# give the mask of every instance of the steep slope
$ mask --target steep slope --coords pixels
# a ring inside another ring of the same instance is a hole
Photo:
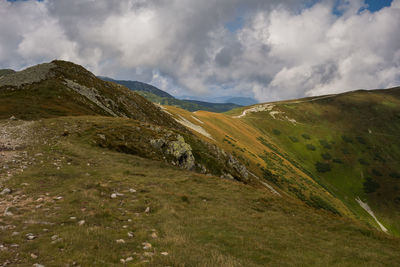
[[[125,86],[139,94],[151,102],[163,105],[167,105],[179,107],[189,111],[195,111],[202,110],[214,112],[225,112],[241,106],[241,105],[230,103],[211,103],[202,101],[188,100],[183,100],[177,99],[171,95],[151,85],[145,83],[134,81],[115,80],[110,78],[104,77],[100,77],[101,79]]]
[[[352,215],[366,221],[382,230],[386,229],[393,234],[399,234],[400,210],[399,193],[400,153],[399,131],[400,127],[400,88],[388,89],[390,90],[360,91],[343,94],[256,105],[235,110],[221,115],[202,112],[192,114],[176,109],[168,108],[169,112],[198,124],[213,137],[216,142],[239,158],[248,159],[249,169],[261,176],[262,171],[266,180],[274,183],[289,194],[302,200],[311,206],[319,206],[328,210],[339,211],[340,204],[334,204],[333,199],[341,201]],[[310,185],[319,185],[318,194],[310,191]],[[322,203],[315,196],[321,197],[327,203]],[[203,123],[195,122],[194,117]],[[374,212],[373,217],[367,210]],[[325,197],[322,191],[326,191]]]

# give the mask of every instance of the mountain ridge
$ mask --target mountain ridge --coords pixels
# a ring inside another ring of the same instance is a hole
[[[322,265],[396,265],[400,259],[398,251],[400,241],[396,234],[396,177],[389,177],[398,157],[396,137],[383,135],[391,147],[382,146],[382,140],[368,131],[392,134],[399,132],[398,91],[383,94],[358,92],[340,97],[323,98],[313,101],[271,103],[239,108],[226,113],[199,111],[193,113],[173,106],[157,106],[123,86],[101,80],[81,66],[66,61],[55,61],[0,78],[0,251],[0,265],[89,266],[143,265],[158,266],[202,265],[207,266]],[[383,233],[368,211],[368,207],[379,222],[388,229],[388,234]],[[346,134],[345,129],[360,130],[353,135]],[[380,159],[386,160],[386,165],[377,165]],[[331,175],[334,171],[339,174],[333,181]],[[351,154],[343,154],[343,146]]]
[[[125,86],[130,89],[136,92],[144,97],[148,100],[154,103],[164,105],[170,105],[179,107],[187,110],[192,111],[204,110],[214,112],[225,112],[240,106],[236,104],[232,103],[213,103],[201,101],[189,100],[181,100],[176,98],[164,91],[154,86],[141,82],[136,81],[116,80],[111,78],[105,77],[100,77],[101,79],[119,84]]]

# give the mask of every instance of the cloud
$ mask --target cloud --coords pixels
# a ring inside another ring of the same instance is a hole
[[[70,60],[83,65],[99,75],[150,82],[175,95],[232,95],[253,96],[265,101],[339,92],[360,88],[382,88],[400,84],[400,36],[396,33],[400,27],[400,4],[394,0],[391,6],[374,13],[361,9],[364,5],[363,1],[341,1],[337,6],[333,0],[322,1],[310,6],[310,1],[275,1],[253,0],[246,1],[236,0],[205,1],[189,0],[132,0],[110,1],[105,0],[33,1],[19,1],[11,3],[5,0],[0,1],[0,67],[12,67],[17,69],[56,58]],[[233,30],[228,25],[233,21],[240,21],[240,26]]]

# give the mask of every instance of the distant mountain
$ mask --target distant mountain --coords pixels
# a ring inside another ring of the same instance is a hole
[[[227,103],[232,103],[243,106],[248,106],[253,105],[259,103],[258,101],[252,98],[246,97],[234,97],[224,101]]]
[[[141,91],[148,92],[160,97],[173,98],[175,98],[173,96],[164,91],[157,88],[158,87],[152,86],[152,85],[137,81],[121,80],[115,80],[111,78],[105,77],[98,77],[101,79],[107,81],[115,82],[116,83],[124,86],[134,91]]]
[[[15,71],[11,69],[0,69],[0,77],[3,76],[10,74],[15,73]]]
[[[185,95],[183,96],[177,97],[182,100],[193,100],[206,102],[215,103],[231,103],[236,104],[242,106],[246,106],[253,105],[259,103],[258,101],[253,98],[249,97],[232,96],[228,96],[214,97],[213,98],[207,97],[189,96]]]
[[[179,100],[187,103],[191,103],[199,106],[202,107],[202,110],[217,112],[225,112],[231,110],[235,108],[241,107],[241,105],[239,105],[232,103],[214,103],[201,101],[193,100]]]
[[[113,82],[124,86],[136,92],[150,101],[157,104],[174,106],[182,108],[191,112],[201,110],[213,112],[225,112],[230,110],[242,106],[237,104],[231,103],[213,103],[201,101],[193,100],[181,100],[176,98],[162,90],[161,90],[154,86],[141,82],[136,81],[116,80],[106,77],[98,77],[101,79],[107,81]]]

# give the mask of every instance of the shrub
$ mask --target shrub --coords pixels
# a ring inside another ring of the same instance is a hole
[[[278,178],[277,175],[275,175],[270,171],[267,169],[264,168],[262,169],[263,173],[263,178],[276,184],[278,182]]]
[[[321,155],[323,159],[328,160],[329,160],[333,157],[328,153],[322,153]]]
[[[361,136],[357,136],[356,138],[359,143],[365,145],[367,144],[366,140],[362,137]]]
[[[363,184],[365,194],[366,193],[371,193],[376,192],[377,189],[379,189],[380,185],[375,181],[371,178],[369,177],[367,177]]]
[[[295,143],[299,141],[298,138],[294,137],[295,136],[290,136],[289,138],[291,141]]]
[[[342,136],[342,140],[347,143],[353,143],[353,139],[350,137],[343,135]]]
[[[325,149],[330,149],[333,147],[325,140],[319,140],[320,143],[322,147],[327,148]]]
[[[400,179],[400,174],[395,172],[393,172],[389,174],[392,178],[399,179]]]
[[[358,160],[360,164],[368,166],[370,164],[364,159],[361,158]]]
[[[302,137],[307,140],[310,140],[312,138],[307,134],[302,134]]]
[[[325,172],[329,172],[331,169],[331,165],[328,163],[316,162],[315,166],[317,171],[323,173]]]
[[[189,199],[186,195],[182,195],[184,196],[181,196],[181,199],[183,202],[190,203]]]
[[[332,160],[334,161],[332,162],[339,164],[343,164],[344,162],[340,159],[336,158]]]
[[[332,212],[332,213],[340,215],[340,213],[329,203],[317,195],[312,194],[311,193],[310,198],[306,203],[311,206],[318,209],[323,209]]]
[[[349,155],[350,153],[350,151],[346,148],[342,148],[342,153],[346,155]]]
[[[281,133],[279,130],[275,129],[274,128],[272,132],[274,133],[272,134],[278,135],[282,134]]]
[[[303,194],[302,190],[292,186],[290,186],[289,185],[288,190],[296,195],[298,199],[302,200],[303,201],[307,200],[306,199],[305,195]]]
[[[307,144],[306,146],[308,150],[315,151],[316,149],[316,147],[315,146],[311,144]]]
[[[380,176],[378,177],[382,176],[382,173],[379,171],[375,169],[372,169],[372,174],[375,176]]]

